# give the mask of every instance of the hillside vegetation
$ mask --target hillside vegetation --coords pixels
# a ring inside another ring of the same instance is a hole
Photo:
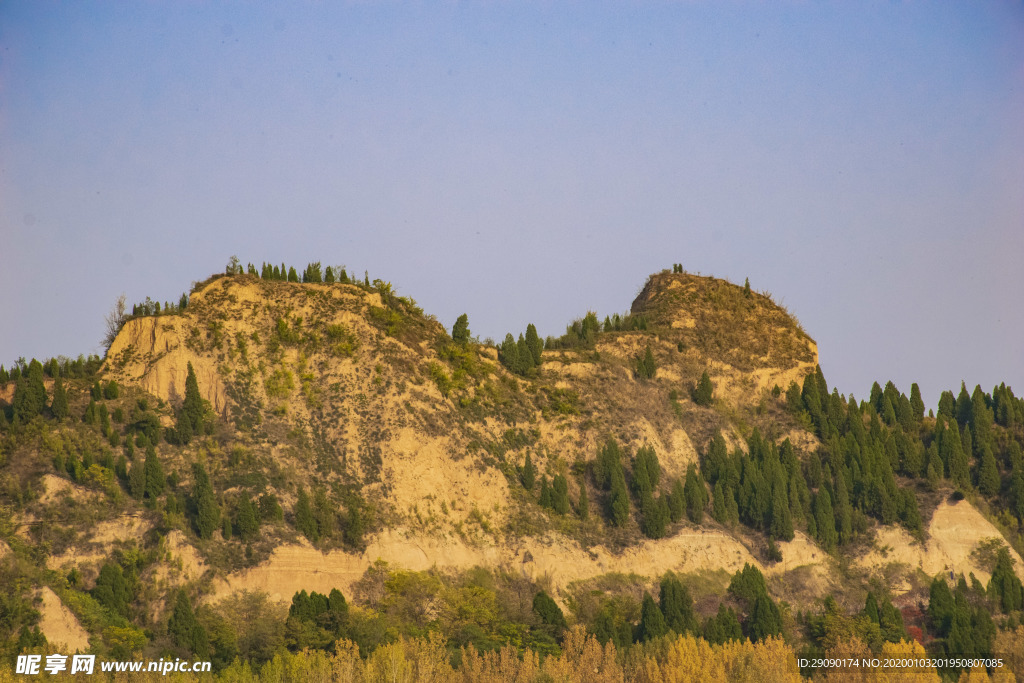
[[[748,677],[737,666],[799,677],[795,658],[859,652],[992,655],[1022,642],[1021,523],[1024,518],[1024,404],[1007,386],[946,393],[928,414],[915,384],[907,395],[888,382],[860,402],[829,387],[818,365],[817,347],[796,320],[764,293],[674,268],[651,276],[627,314],[584,314],[560,336],[542,339],[533,325],[495,345],[475,339],[466,315],[449,331],[385,281],[352,280],[343,269],[233,264],[172,304],[147,301],[114,314],[106,358],[19,361],[0,374],[0,574],[11,591],[0,602],[0,657],[81,647],[106,656],[198,656],[225,673],[250,667],[269,680],[276,666],[349,672],[369,680],[432,668],[440,679],[490,680],[498,668],[523,680],[579,680],[591,661],[612,680],[660,680],[695,656],[719,662],[728,679]]]

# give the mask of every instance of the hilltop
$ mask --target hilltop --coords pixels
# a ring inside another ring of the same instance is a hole
[[[453,334],[387,282],[326,278],[311,264],[302,278],[239,268],[196,284],[178,305],[140,305],[120,319],[104,361],[34,363],[0,375],[5,495],[11,510],[0,551],[22,563],[5,571],[39,596],[46,636],[114,651],[191,647],[168,632],[168,620],[186,598],[208,631],[246,604],[275,615],[303,591],[340,592],[354,605],[344,634],[368,652],[397,634],[418,635],[440,628],[454,645],[496,643],[515,629],[522,648],[557,648],[546,607],[522,607],[522,595],[552,595],[557,612],[601,637],[601,619],[614,620],[619,647],[643,632],[640,603],[668,577],[678,577],[693,599],[694,619],[712,618],[718,606],[734,608],[746,634],[768,627],[732,585],[749,569],[764,578],[767,604],[789,606],[771,633],[797,634],[818,648],[821,637],[793,611],[817,611],[831,594],[848,613],[862,609],[866,591],[906,615],[895,632],[928,627],[918,608],[934,575],[953,571],[983,583],[1004,581],[1000,545],[1021,576],[1015,491],[1024,422],[1024,404],[1005,386],[946,399],[927,417],[915,385],[909,397],[887,383],[862,404],[847,400],[824,382],[816,344],[795,318],[764,292],[676,269],[651,275],[625,315],[585,315],[542,343],[534,327],[495,346],[474,340],[462,319]],[[455,627],[446,614],[460,613],[473,590],[490,597],[489,618]],[[125,582],[123,602],[104,592],[108,581]],[[320,641],[292,633],[285,639],[292,649]],[[235,646],[247,637],[236,624]]]

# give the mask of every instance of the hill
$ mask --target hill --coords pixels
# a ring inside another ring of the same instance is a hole
[[[557,650],[562,638],[539,594],[552,596],[558,614],[623,648],[644,635],[643,595],[662,593],[671,576],[684,585],[697,632],[712,640],[717,609],[734,609],[745,634],[756,639],[783,632],[813,648],[827,646],[827,628],[802,616],[834,608],[856,616],[869,593],[903,614],[894,635],[915,627],[945,642],[920,611],[938,573],[977,579],[987,601],[1017,590],[998,559],[1005,553],[1013,577],[1022,575],[1017,508],[1024,405],[1007,387],[943,398],[936,415],[889,384],[860,404],[829,390],[818,365],[817,347],[796,320],[764,293],[677,269],[651,275],[626,315],[584,316],[542,343],[533,328],[494,347],[449,331],[386,282],[325,281],[311,263],[302,282],[251,269],[202,281],[177,305],[139,305],[121,320],[104,361],[58,359],[0,371],[4,521],[2,570],[25,609],[9,622],[9,652],[35,646],[32,628],[53,642],[90,642],[100,653],[200,651],[171,626],[185,598],[210,640],[220,627],[225,642],[203,645],[226,665],[232,652],[257,664],[277,652],[349,637],[367,653],[398,636],[442,632],[451,647],[511,642],[541,652]],[[337,590],[352,603],[345,626],[302,631],[298,596]],[[255,609],[266,613],[273,641],[261,651],[237,613]],[[765,608],[736,585],[749,571],[763,577]],[[881,633],[843,621],[867,642]]]

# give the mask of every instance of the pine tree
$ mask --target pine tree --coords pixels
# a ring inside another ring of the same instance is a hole
[[[327,266],[325,269],[324,278],[324,282],[328,284],[332,284],[336,281],[334,273],[331,266]]]
[[[210,653],[208,635],[205,629],[195,618],[189,598],[183,589],[178,589],[172,614],[168,622],[168,633],[175,645],[201,658],[208,658]]]
[[[546,508],[551,508],[553,504],[551,490],[549,486],[547,476],[541,476],[541,489],[538,502],[541,507]]]
[[[636,359],[636,375],[642,379],[651,379],[655,377],[657,368],[651,347],[652,346],[648,345],[643,355]]]
[[[531,354],[533,365],[537,367],[541,366],[541,359],[543,348],[543,343],[538,336],[536,328],[534,324],[530,323],[527,327],[525,338],[526,344]]]
[[[452,329],[452,338],[455,343],[462,345],[468,344],[470,337],[470,331],[468,325],[468,315],[463,312],[457,319]]]
[[[69,415],[69,407],[66,393],[61,378],[57,377],[54,382],[53,397],[51,405],[51,411],[57,421],[62,421]]]
[[[25,376],[20,378],[16,384],[12,403],[14,420],[23,424],[28,422],[34,417],[42,413],[46,403],[46,393],[45,389],[43,367],[36,359],[32,359],[29,365]]]
[[[353,497],[348,500],[346,505],[347,513],[346,524],[343,536],[345,543],[354,548],[361,548],[363,541],[364,526],[361,500],[357,497]]]
[[[989,598],[995,602],[1006,615],[1024,607],[1024,589],[1022,583],[1013,570],[1013,562],[1005,545],[998,550],[996,563],[987,589]]]
[[[194,463],[193,468],[194,483],[193,488],[193,498],[196,511],[196,527],[200,537],[206,539],[210,538],[214,530],[219,526],[220,518],[220,510],[208,475],[202,463]]]
[[[523,335],[521,333],[516,343],[518,362],[517,374],[524,375],[528,374],[534,367],[534,363],[533,356]]]
[[[577,511],[579,516],[582,521],[587,521],[589,518],[589,501],[585,482],[581,481],[580,484],[580,490],[577,507]]]
[[[746,278],[743,290],[744,297],[750,298],[752,295],[752,293],[750,285],[749,278]]]
[[[707,371],[705,370],[695,387],[692,394],[693,401],[698,405],[703,406],[710,406],[713,400],[713,392],[714,388]]]
[[[946,635],[949,631],[955,607],[953,595],[943,576],[938,576],[931,583],[928,610],[929,622],[933,631],[941,637]]]
[[[780,610],[766,593],[758,596],[755,602],[750,616],[748,629],[752,640],[759,641],[782,634],[782,619]]]
[[[670,630],[661,611],[655,603],[650,594],[645,593],[642,603],[641,610],[641,617],[637,632],[636,640],[640,642],[646,642],[667,635]]]
[[[287,279],[288,282],[297,283],[299,282],[299,278],[297,273],[294,267],[290,267],[288,270]]]
[[[204,430],[204,417],[205,409],[202,398],[199,392],[196,376],[190,361],[187,365],[187,375],[185,385],[185,397],[178,418],[178,424],[179,440],[184,421],[188,423],[186,430],[194,434],[202,434]]]
[[[507,333],[506,336],[499,349],[499,360],[503,366],[511,372],[518,373],[518,369],[521,367],[516,342],[511,333]]]
[[[880,623],[879,609],[877,601],[873,592],[869,590],[865,602],[865,608],[864,612],[872,622],[877,624]]]
[[[649,538],[656,539],[664,537],[669,516],[667,503],[663,497],[656,499],[653,494],[647,493],[641,499],[641,512],[642,516],[641,527],[642,532]]]

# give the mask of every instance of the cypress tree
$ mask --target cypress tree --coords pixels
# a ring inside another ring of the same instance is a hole
[[[697,478],[695,467],[691,464],[688,469],[684,489],[684,495],[686,503],[686,514],[690,521],[695,524],[700,524],[703,519],[703,511],[706,504],[706,490],[702,482]]]
[[[147,447],[144,464],[145,484],[145,497],[155,501],[159,495],[163,493],[166,485],[165,476],[154,447],[151,445]]]
[[[345,530],[343,534],[344,541],[350,546],[356,548],[361,547],[363,539],[364,527],[361,502],[358,497],[353,497],[348,500],[346,506],[347,514]]]
[[[841,468],[837,468],[835,479],[835,504],[834,508],[837,525],[837,530],[840,544],[848,543],[852,537],[852,507],[849,498],[847,484]]]
[[[521,481],[524,487],[528,491],[532,491],[535,481],[536,472],[529,452],[527,452],[523,468],[521,474]]]
[[[69,415],[69,407],[67,399],[67,395],[60,377],[57,377],[54,382],[53,397],[51,405],[51,410],[56,420],[62,421]]]
[[[220,510],[208,475],[203,464],[198,462],[193,465],[193,496],[196,512],[196,528],[200,537],[206,539],[210,538],[214,530],[219,526],[220,516]]]
[[[582,521],[587,521],[589,518],[589,501],[587,491],[586,483],[583,481],[580,482],[580,490],[577,508],[579,516]]]
[[[879,624],[880,622],[879,609],[877,601],[872,591],[868,591],[866,598],[864,612],[873,623]]]
[[[28,367],[25,377],[20,378],[17,382],[12,402],[14,420],[25,424],[43,411],[46,403],[46,393],[45,389],[43,367],[36,359],[32,359]]]
[[[656,539],[664,537],[669,516],[668,506],[664,497],[655,498],[653,494],[647,493],[641,498],[642,526],[642,531],[649,538]]]
[[[335,276],[331,266],[327,266],[325,269],[324,278],[324,283],[331,284],[335,283]]]
[[[642,604],[641,611],[641,617],[637,633],[637,641],[642,642],[646,642],[651,640],[668,634],[669,628],[661,611],[655,603],[650,594],[645,593]]]
[[[955,607],[953,595],[943,576],[937,576],[931,583],[928,610],[929,622],[933,631],[941,637],[946,635],[949,631]]]
[[[294,511],[295,519],[295,527],[311,541],[315,543],[318,539],[316,522],[308,495],[304,488],[300,487]]]
[[[729,524],[729,515],[726,498],[726,492],[720,480],[715,483],[713,495],[712,516],[715,520],[721,524]]]
[[[609,501],[610,516],[613,524],[619,527],[625,526],[629,518],[629,497],[621,467],[616,471],[612,471],[611,482],[611,491]]]
[[[499,349],[499,360],[503,366],[511,372],[518,373],[518,369],[521,367],[519,359],[518,349],[516,342],[511,333],[507,333]]]
[[[921,392],[917,383],[913,383],[911,386],[911,390],[910,403],[914,420],[919,423],[923,420],[925,410],[925,406],[921,396]]]
[[[705,370],[695,387],[692,394],[693,401],[698,405],[703,406],[710,406],[713,400],[713,390],[714,388],[707,371]]]
[[[249,539],[257,534],[259,527],[259,519],[256,507],[253,503],[249,495],[246,493],[241,496],[239,503],[235,526],[240,537],[244,539]]]
[[[978,488],[981,494],[987,497],[994,497],[999,491],[1001,481],[998,468],[995,457],[989,444],[985,443],[981,448],[981,453],[978,471]]]
[[[518,362],[517,374],[525,375],[534,368],[534,363],[533,356],[523,335],[521,333],[516,343]]]
[[[553,508],[558,514],[565,515],[569,510],[569,505],[567,481],[565,477],[559,474],[553,478],[551,495]]]
[[[752,295],[749,279],[750,278],[746,278],[743,290],[744,297],[750,298]]]
[[[673,480],[671,491],[668,496],[668,504],[670,516],[670,520],[674,523],[680,521],[686,512],[686,498],[683,484],[678,477]]]
[[[749,621],[750,636],[752,640],[759,641],[771,637],[781,635],[782,631],[782,616],[777,606],[766,593],[758,596],[754,604]]]
[[[1005,545],[998,550],[996,563],[987,589],[989,598],[999,606],[1003,613],[1008,614],[1024,607],[1024,589],[1022,583],[1013,570],[1013,562]]]
[[[542,507],[547,508],[551,508],[553,504],[552,501],[552,496],[548,481],[546,476],[541,476],[541,489],[538,503]]]
[[[297,273],[294,267],[290,267],[288,270],[287,279],[288,282],[297,283],[299,282],[299,278]]]
[[[543,348],[543,343],[538,336],[536,328],[531,322],[527,327],[525,339],[528,348],[531,354],[533,365],[539,367],[541,364],[541,359]]]
[[[567,629],[567,624],[561,610],[555,602],[546,592],[542,590],[536,594],[533,600],[533,609],[541,619],[542,623],[552,628],[557,633]]]
[[[692,599],[688,590],[676,577],[667,573],[662,579],[660,585],[659,606],[668,628],[680,635],[688,633],[698,635],[698,626]]]
[[[743,639],[742,629],[736,614],[731,607],[727,609],[724,603],[720,603],[717,615],[706,620],[703,629],[703,637],[712,644],[723,644],[731,640],[739,641]]]
[[[815,518],[818,540],[827,553],[835,549],[838,539],[838,535],[835,525],[835,520],[830,497],[827,489],[823,487],[819,490],[814,503]]]
[[[146,478],[144,464],[140,462],[133,462],[129,474],[129,482],[128,480],[129,493],[136,499],[140,500],[144,497],[146,485]]]
[[[188,651],[199,657],[205,658],[209,656],[209,647],[208,636],[203,626],[196,621],[189,598],[183,589],[178,589],[172,614],[168,622],[168,633],[175,645]]]
[[[463,312],[457,319],[452,329],[452,338],[455,343],[462,345],[468,344],[470,337],[470,331],[468,325],[468,315]]]
[[[201,434],[204,430],[204,408],[203,401],[199,392],[196,376],[190,361],[187,365],[187,375],[185,385],[185,397],[178,419],[178,429],[180,435],[184,422],[188,423],[186,431],[190,430],[192,434]]]

